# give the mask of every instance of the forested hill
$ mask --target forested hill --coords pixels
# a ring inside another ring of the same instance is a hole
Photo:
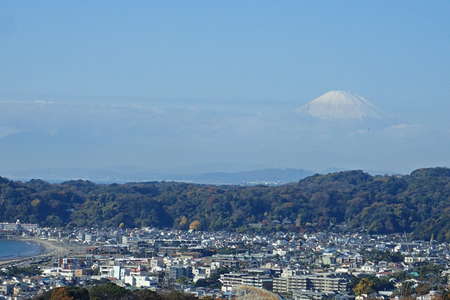
[[[361,171],[352,171],[312,176],[295,183],[278,186],[226,186],[204,185],[168,182],[157,182],[99,185],[86,181],[70,181],[59,184],[50,184],[41,180],[33,180],[26,182],[16,182],[0,177],[0,221],[22,221],[54,226],[78,225],[99,226],[117,226],[123,222],[126,227],[149,226],[185,229],[191,227],[206,230],[291,230],[298,231],[329,228],[338,225],[346,224],[349,229],[364,229],[374,233],[412,232],[415,237],[428,239],[433,235],[435,239],[450,241],[450,169],[444,168],[418,169],[407,176],[371,176]]]

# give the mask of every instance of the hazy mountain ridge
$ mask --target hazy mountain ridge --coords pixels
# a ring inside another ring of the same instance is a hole
[[[197,175],[191,175],[186,177],[188,181],[197,183],[214,184],[241,184],[245,185],[258,184],[280,184],[294,182],[304,178],[313,174],[313,172],[311,171],[300,169],[293,169],[289,168],[287,169],[265,169],[248,171],[234,172],[214,172],[204,173]]]
[[[156,181],[174,181],[195,183],[202,184],[233,184],[238,185],[269,184],[274,185],[287,183],[297,181],[313,174],[314,172],[309,170],[289,168],[273,168],[231,172],[207,172],[195,174],[185,174],[169,173],[149,171],[130,168],[114,169],[73,169],[44,169],[17,171],[11,171],[7,177],[17,180],[30,180],[34,178],[41,178],[55,183],[77,179],[89,180],[98,183],[120,183],[133,182]]]
[[[83,226],[117,226],[123,222],[126,227],[147,226],[187,229],[192,221],[198,220],[202,230],[289,230],[302,231],[328,229],[336,225],[344,225],[353,230],[366,230],[372,233],[408,232],[419,238],[429,239],[432,235],[436,239],[450,241],[450,169],[444,168],[418,169],[409,175],[397,176],[372,176],[361,171],[348,171],[307,177],[299,182],[277,186],[262,186],[204,185],[176,182],[154,182],[105,185],[79,180],[53,184],[40,180],[21,182],[0,178],[0,221],[14,221],[19,218],[24,222],[35,222],[43,225],[60,226],[74,225]]]

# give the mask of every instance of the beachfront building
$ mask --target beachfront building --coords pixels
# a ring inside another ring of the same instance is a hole
[[[37,232],[38,228],[39,228],[38,224],[21,223],[19,219],[14,223],[0,223],[0,233],[8,233],[8,234],[24,232]]]

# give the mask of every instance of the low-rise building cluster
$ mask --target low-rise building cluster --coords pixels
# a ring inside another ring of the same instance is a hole
[[[193,294],[199,297],[230,298],[245,287],[254,287],[271,291],[284,299],[353,299],[360,300],[368,298],[395,299],[413,295],[422,300],[431,293],[438,295],[448,288],[450,277],[450,244],[433,241],[413,241],[401,235],[372,235],[360,233],[341,233],[331,232],[309,233],[241,233],[162,230],[151,228],[130,229],[118,228],[103,229],[89,228],[60,229],[56,228],[35,228],[28,232],[33,238],[55,244],[57,248],[53,249],[48,258],[24,260],[3,266],[0,273],[0,299],[26,299],[56,287],[74,285],[88,286],[99,282],[110,281],[125,288],[141,288],[155,290],[174,289]],[[12,265],[25,269],[31,266],[39,267],[41,274],[9,274]],[[366,286],[359,282],[363,277],[385,283],[383,287]],[[440,271],[431,277],[415,271],[423,267],[433,268]],[[417,292],[426,284],[430,286],[421,293]]]

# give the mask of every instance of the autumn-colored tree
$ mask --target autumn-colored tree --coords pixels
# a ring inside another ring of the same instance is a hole
[[[50,299],[51,300],[74,300],[74,297],[70,296],[67,290],[67,288],[61,287],[60,288],[56,288],[52,293]]]
[[[192,230],[198,230],[201,224],[200,221],[196,220],[195,220],[189,225],[189,229]]]
[[[82,288],[72,287],[61,287],[53,290],[50,297],[50,300],[89,300],[89,294],[87,290]]]
[[[353,289],[354,293],[359,296],[360,295],[365,294],[369,294],[374,292],[375,291],[374,288],[375,283],[371,280],[368,278],[362,278],[358,283]]]

